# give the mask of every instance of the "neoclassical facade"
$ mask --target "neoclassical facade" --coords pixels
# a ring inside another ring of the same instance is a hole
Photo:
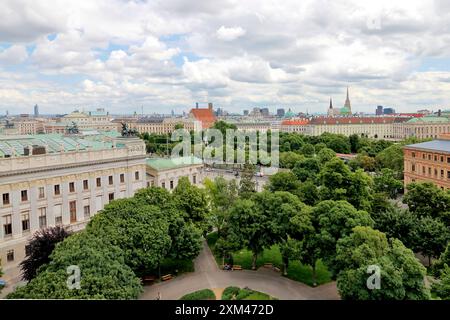
[[[62,225],[73,231],[83,229],[90,218],[112,200],[132,196],[137,190],[146,186],[145,142],[137,138],[118,138],[105,140],[100,137],[83,137],[73,136],[41,135],[32,138],[22,137],[10,138],[0,136],[0,225],[0,252],[1,264],[6,277],[17,270],[17,266],[27,254],[26,244],[35,231],[51,226]]]

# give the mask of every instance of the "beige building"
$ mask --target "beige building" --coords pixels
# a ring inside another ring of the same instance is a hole
[[[439,135],[446,133],[450,133],[450,118],[443,116],[425,116],[427,117],[415,118],[411,119],[406,122],[402,123],[398,123],[394,125],[394,137],[400,139],[411,137],[415,137],[421,139],[433,138],[435,139],[439,137]]]
[[[147,159],[147,166],[146,170],[147,176],[147,186],[155,186],[164,188],[171,191],[178,185],[178,182],[181,177],[187,177],[192,184],[197,185],[201,184],[203,181],[203,161],[199,158],[187,156],[189,157],[169,158],[151,158]]]
[[[13,134],[26,135],[32,135],[42,133],[44,132],[44,124],[43,126],[44,121],[41,119],[32,118],[24,117],[19,117],[14,119],[10,122],[13,124],[15,130],[10,132]]]
[[[146,186],[145,143],[137,138],[105,137],[101,135],[89,136],[35,135],[36,136],[0,137],[0,193],[2,197],[0,204],[0,256],[5,278],[16,276],[18,271],[17,265],[23,260],[27,251],[26,244],[35,231],[49,226],[62,225],[73,231],[82,229],[92,216],[112,200],[132,196],[135,191]]]
[[[130,119],[126,122],[132,129],[136,129],[139,133],[170,134],[176,129],[177,125],[188,131],[195,131],[193,132],[201,131],[202,127],[201,122],[194,119],[186,118],[165,118],[159,117],[157,118],[150,118]]]
[[[325,132],[349,136],[353,134],[363,135],[375,139],[394,139],[394,124],[406,122],[409,118],[393,117],[332,117],[334,118],[326,117],[311,118],[308,128],[310,135],[317,136]]]

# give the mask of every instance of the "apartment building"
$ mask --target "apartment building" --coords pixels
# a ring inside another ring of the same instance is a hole
[[[83,229],[90,218],[112,200],[132,196],[135,191],[146,186],[146,155],[144,142],[138,138],[106,137],[99,135],[86,136],[76,135],[71,136],[42,134],[17,137],[0,136],[0,255],[2,267],[7,278],[9,273],[17,272],[17,266],[27,254],[26,244],[36,230],[51,226],[62,225],[73,231]]]
[[[140,133],[168,134],[170,134],[178,128],[182,128],[188,131],[192,131],[196,132],[201,130],[202,126],[201,122],[193,119],[177,118],[150,117],[145,117],[138,119],[129,119],[125,122],[133,129],[136,129]]]
[[[420,139],[424,139],[431,138],[435,139],[439,137],[439,135],[446,133],[450,133],[450,118],[443,116],[427,116],[425,117],[421,117],[413,118],[403,123],[396,123],[394,126],[394,137],[400,139],[404,139],[410,137],[415,137]]]
[[[404,146],[404,180],[405,188],[409,183],[416,182],[431,182],[442,189],[446,190],[450,188],[450,134],[439,135],[439,139],[431,141]]]

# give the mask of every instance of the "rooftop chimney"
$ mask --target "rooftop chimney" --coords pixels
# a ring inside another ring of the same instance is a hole
[[[213,103],[208,103],[208,107],[210,111],[211,110],[213,109]]]
[[[200,108],[199,107],[199,103],[197,101],[196,103],[196,109]]]

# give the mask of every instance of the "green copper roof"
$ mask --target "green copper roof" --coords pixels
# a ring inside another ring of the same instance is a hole
[[[431,116],[427,116],[429,117],[415,118],[411,119],[406,122],[409,123],[449,123],[450,121],[450,119],[446,117],[441,117]]]
[[[63,152],[80,150],[96,150],[111,149],[113,145],[112,141],[101,134],[93,136],[85,137],[72,135],[50,134],[36,134],[38,135],[15,136],[0,136],[0,157],[10,156],[14,153],[15,156],[20,156],[24,155],[24,148],[31,146],[47,146],[47,153],[58,153],[64,150]]]
[[[189,157],[167,158],[148,158],[147,161],[147,165],[152,168],[158,171],[162,170],[166,170],[193,165],[201,164],[203,163],[202,159],[192,156],[187,156]]]

